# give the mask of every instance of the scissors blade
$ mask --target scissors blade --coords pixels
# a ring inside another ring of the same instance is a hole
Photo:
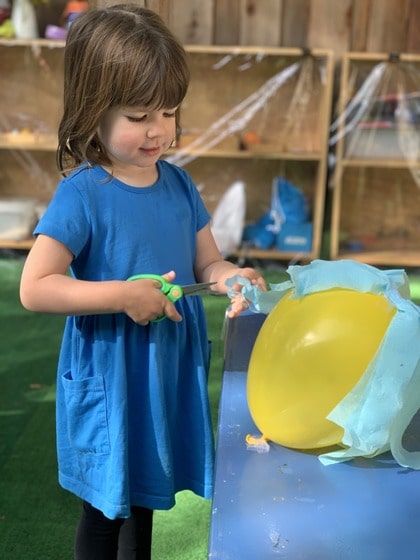
[[[182,291],[184,296],[189,295],[199,295],[209,291],[210,286],[211,286],[217,283],[218,282],[208,282],[204,283],[198,283],[190,285],[185,286],[181,286]]]

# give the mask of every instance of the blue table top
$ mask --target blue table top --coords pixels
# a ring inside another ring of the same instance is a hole
[[[250,351],[240,352],[242,336],[246,333],[252,347],[261,322],[243,317],[239,327],[228,329],[219,418],[215,481],[209,544],[209,558],[221,560],[268,560],[274,557],[295,560],[418,560],[420,553],[420,472],[402,467],[387,453],[372,459],[362,458],[339,464],[323,466],[315,454],[293,450],[271,443],[269,453],[259,453],[246,447],[245,438],[247,434],[260,435],[249,413],[246,398],[246,373],[242,357]],[[414,435],[419,433],[418,427],[412,425]],[[239,370],[234,370],[235,362],[240,364]]]

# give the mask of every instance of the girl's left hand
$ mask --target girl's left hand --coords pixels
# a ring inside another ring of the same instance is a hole
[[[250,307],[250,302],[240,293],[244,285],[238,284],[233,284],[232,288],[239,293],[235,295],[231,298],[231,307],[228,313],[228,317],[235,317]],[[254,268],[244,268],[242,269],[238,269],[237,274],[246,278],[250,281],[252,285],[257,287],[262,291],[266,291],[267,289],[266,283],[263,277]]]
[[[235,272],[236,275],[241,276],[249,280],[252,285],[256,286],[263,291],[267,291],[267,286],[265,281],[261,274],[256,270],[252,268],[238,268]],[[240,292],[243,286],[240,283],[233,285],[233,289]]]

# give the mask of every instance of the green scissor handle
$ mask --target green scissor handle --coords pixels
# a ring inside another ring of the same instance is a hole
[[[168,282],[165,278],[159,275],[151,274],[140,274],[132,276],[127,279],[129,281],[144,279],[154,280],[160,283],[160,289],[165,296],[173,303],[179,299],[183,296],[183,291],[181,286]],[[166,318],[166,315],[162,315],[151,322],[157,322],[162,320]]]

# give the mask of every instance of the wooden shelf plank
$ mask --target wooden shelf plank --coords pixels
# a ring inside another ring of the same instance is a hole
[[[178,154],[184,156],[190,156],[208,158],[248,159],[256,158],[261,159],[291,160],[296,161],[318,161],[323,157],[321,153],[317,152],[281,152],[257,150],[230,150],[214,149],[205,151],[201,150],[189,150],[188,147],[168,151],[168,154]]]
[[[407,250],[394,251],[390,250],[386,251],[347,252],[343,251],[339,251],[334,260],[343,259],[349,259],[364,263],[382,266],[393,266],[397,265],[399,266],[416,267],[420,266],[420,247],[419,251]]]
[[[51,134],[13,133],[0,133],[0,149],[17,150],[28,150],[51,151],[55,151],[57,148],[57,138],[55,134]]]
[[[14,38],[8,39],[4,38],[0,38],[0,46],[13,47],[42,48],[64,48],[65,44],[65,41],[45,39],[44,38],[32,39],[18,39]]]
[[[366,167],[389,168],[397,168],[406,169],[414,167],[420,167],[420,160],[415,162],[411,162],[407,160],[399,159],[384,159],[356,158],[352,159],[346,158],[340,161],[343,167]]]
[[[238,258],[253,259],[286,261],[305,262],[309,262],[318,256],[312,252],[308,253],[289,252],[272,249],[266,250],[255,248],[241,248],[232,255]]]
[[[34,240],[33,238],[29,239],[26,239],[17,241],[15,240],[0,240],[0,249],[23,250],[28,250],[32,247]]]

